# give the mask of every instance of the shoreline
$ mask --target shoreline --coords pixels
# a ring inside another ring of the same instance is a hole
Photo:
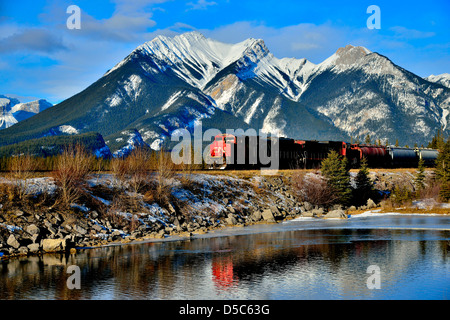
[[[342,218],[306,217],[299,215],[299,216],[275,222],[258,222],[246,225],[229,225],[213,228],[206,231],[194,232],[187,236],[182,233],[169,235],[164,237],[152,237],[148,236],[132,240],[123,239],[119,241],[113,241],[87,247],[80,247],[74,246],[75,251],[66,250],[62,251],[55,251],[41,252],[29,254],[16,254],[9,256],[4,256],[0,257],[0,261],[5,261],[17,258],[59,254],[66,254],[75,255],[81,251],[123,246],[130,245],[184,241],[192,241],[198,239],[206,239],[239,235],[261,234],[262,233],[281,232],[276,230],[270,230],[268,231],[260,230],[256,232],[240,232],[234,233],[235,230],[245,230],[245,229],[259,226],[268,227],[272,225],[277,225],[304,218],[309,221],[346,220]],[[347,219],[351,219],[352,216],[357,217],[363,215],[366,217],[383,217],[392,215],[399,216],[418,216],[435,217],[450,216],[450,213],[412,213],[390,212],[384,212],[380,209],[366,211],[350,215]],[[390,226],[382,227],[368,227],[363,229],[392,230],[405,230],[450,231],[450,229],[434,228],[410,228]],[[324,230],[331,230],[352,229],[352,227],[327,227],[311,228],[299,228],[295,231]],[[361,229],[360,225],[357,229]],[[229,233],[226,231],[232,231]]]
[[[306,202],[299,201],[290,184],[290,172],[274,176],[246,176],[245,171],[238,174],[229,173],[225,175],[200,173],[189,174],[188,181],[184,175],[173,176],[169,182],[170,188],[167,199],[162,204],[146,194],[134,193],[117,188],[115,178],[110,174],[93,175],[88,181],[86,196],[70,206],[69,210],[62,211],[54,207],[54,200],[41,204],[38,197],[48,197],[48,192],[54,192],[58,189],[47,177],[33,178],[28,188],[38,194],[37,205],[26,205],[19,202],[14,206],[9,203],[0,204],[0,261],[19,257],[59,252],[68,253],[86,249],[120,245],[167,241],[182,241],[194,239],[199,235],[208,234],[231,228],[242,228],[259,224],[266,225],[282,223],[302,217],[310,217],[314,219],[344,219],[370,212],[427,215],[448,215],[450,211],[448,204],[440,208],[429,207],[430,202],[423,201],[424,208],[401,207],[397,208],[385,208],[369,199],[367,206],[343,208],[339,206],[328,208],[314,206]]]

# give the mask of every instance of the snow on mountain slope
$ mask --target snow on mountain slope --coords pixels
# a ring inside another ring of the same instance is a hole
[[[14,117],[10,111],[6,111],[6,109],[5,109],[1,112],[0,113],[0,129],[3,129],[8,128],[19,122],[14,118]]]
[[[38,100],[37,100],[25,103],[20,103],[13,106],[11,110],[12,113],[15,113],[19,111],[24,111],[36,114],[48,108],[53,106],[53,105],[44,99],[40,99]]]
[[[18,122],[22,121],[31,117],[53,106],[53,105],[44,99],[40,99],[38,100],[37,100],[25,103],[21,103],[17,104],[12,107],[11,112]]]
[[[446,87],[450,88],[450,74],[448,73],[442,73],[444,74],[436,75],[429,75],[431,76],[424,78],[427,80],[431,82],[438,83]]]
[[[163,36],[159,36],[151,41],[145,43],[134,50],[134,52],[138,52],[152,57],[158,67],[157,71],[153,68],[146,71],[153,72],[162,72],[170,68],[182,79],[194,87],[201,88],[222,69],[240,58],[245,50],[253,43],[258,40],[249,39],[237,44],[228,44],[206,38],[201,34],[197,32],[191,32],[170,38]],[[124,64],[123,60],[114,68],[107,73],[107,74],[115,70]]]
[[[189,131],[202,120],[204,130],[211,128],[224,129],[251,128],[293,138],[326,140],[350,140],[350,137],[361,140],[368,134],[377,139],[393,141],[399,139],[401,144],[427,143],[438,128],[442,126],[449,132],[450,90],[441,84],[447,77],[433,76],[423,79],[398,66],[386,57],[362,47],[349,45],[339,49],[322,63],[314,64],[305,59],[286,58],[280,59],[274,56],[261,39],[250,39],[234,44],[230,44],[207,38],[196,31],[172,37],[160,36],[138,47],[101,78],[83,91],[52,108],[52,114],[45,112],[32,118],[33,132],[19,123],[0,136],[0,145],[7,143],[9,133],[19,140],[53,131],[61,135],[60,126],[70,126],[80,133],[95,131],[103,134],[113,152],[133,145],[123,132],[137,132],[143,143],[158,150],[175,131],[186,127]]]
[[[9,127],[34,115],[52,106],[52,104],[43,99],[38,100],[25,103],[21,103],[18,99],[13,98],[2,95],[0,95],[0,129],[4,129]]]
[[[140,134],[137,130],[128,130],[121,132],[122,137],[116,138],[117,142],[120,142],[126,139],[126,143],[123,147],[118,150],[116,150],[113,154],[114,157],[125,157],[130,154],[133,150],[139,147],[148,147],[148,146],[145,142]]]
[[[437,129],[441,126],[446,127],[450,98],[449,92],[421,80],[421,78],[399,67],[383,56],[361,47],[348,46],[339,49],[336,53],[319,65],[313,72],[309,85],[309,92],[300,101],[307,104],[332,121],[333,125],[345,132],[350,136],[360,139],[368,134],[383,140],[404,139],[404,143],[411,141],[423,143],[430,139]],[[322,87],[328,87],[327,91],[321,93],[321,98],[317,97]]]

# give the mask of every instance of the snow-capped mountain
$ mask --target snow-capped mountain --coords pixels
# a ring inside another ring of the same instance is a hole
[[[37,100],[25,103],[19,103],[15,105],[11,108],[11,113],[12,113],[18,122],[22,121],[31,117],[53,106],[54,105],[44,99],[40,99],[38,100]]]
[[[97,132],[102,134],[113,152],[124,150],[141,140],[154,149],[158,149],[169,140],[172,133],[181,128],[192,130],[195,123],[202,122],[203,129],[216,128],[223,132],[227,129],[254,129],[294,138],[326,140],[363,140],[367,133],[374,139],[394,141],[398,139],[401,144],[426,144],[440,127],[450,131],[447,125],[450,108],[450,89],[430,78],[424,79],[396,65],[386,57],[362,47],[346,46],[321,63],[315,64],[305,59],[284,58],[280,60],[270,52],[262,39],[248,39],[236,44],[229,44],[209,39],[196,31],[173,37],[160,36],[140,46],[88,88],[76,95],[22,123],[0,133],[0,145],[12,143],[7,139],[13,135],[16,142],[61,132],[60,128],[71,128],[76,133]]]
[[[4,108],[2,108],[2,109],[0,112],[0,129],[3,129],[8,128],[19,122],[14,118],[14,117],[10,111],[8,111]]]
[[[448,73],[442,73],[444,74],[436,75],[429,75],[431,76],[424,78],[427,80],[431,82],[437,83],[442,85],[448,88],[450,88],[450,74]]]
[[[25,103],[21,103],[18,99],[0,95],[0,129],[4,129],[9,127],[19,122],[29,118],[50,107],[53,105],[44,99],[40,99],[38,100]]]
[[[17,99],[9,97],[2,95],[0,95],[0,130],[3,129],[7,128],[17,123],[18,121],[16,120],[11,112],[11,109],[15,104],[20,103]]]

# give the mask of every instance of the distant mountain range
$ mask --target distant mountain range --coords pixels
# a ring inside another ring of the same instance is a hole
[[[31,117],[48,108],[54,106],[44,99],[41,99],[25,103],[20,103],[20,101],[16,98],[9,97],[4,95],[0,95],[0,129],[8,128],[17,123]]]
[[[55,106],[0,132],[0,146],[48,136],[99,132],[113,153],[121,154],[137,143],[144,143],[157,151],[175,130],[182,128],[193,129],[195,123],[202,121],[203,129],[216,128],[222,131],[239,128],[245,129],[252,128],[292,138],[326,140],[364,140],[365,136],[393,143],[397,138],[401,144],[427,144],[440,127],[449,132],[448,119],[450,104],[450,74],[422,78],[398,66],[386,57],[362,47],[346,46],[321,63],[316,65],[305,59],[275,58],[262,40],[251,39],[235,44],[228,44],[206,38],[198,32],[191,32],[171,38],[160,36],[140,46],[88,88]]]

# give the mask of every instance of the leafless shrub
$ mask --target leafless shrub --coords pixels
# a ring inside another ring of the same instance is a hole
[[[294,191],[298,198],[302,201],[306,201],[314,205],[327,207],[334,203],[338,200],[336,195],[333,189],[329,185],[326,180],[321,174],[317,173],[307,175],[301,172],[297,172],[292,175],[291,179],[291,183]]]
[[[71,146],[65,149],[62,154],[58,157],[55,170],[52,174],[52,176],[60,190],[60,195],[59,200],[60,204],[67,208],[70,204],[80,198],[84,191],[83,190],[86,180],[90,174],[93,162],[93,156],[90,156],[86,151],[83,146],[79,145]]]
[[[424,188],[418,191],[416,197],[419,199],[434,199],[438,202],[440,198],[441,182],[433,177],[426,179]]]
[[[110,169],[114,177],[114,183],[115,187],[121,188],[121,189],[125,187],[126,177],[127,172],[126,163],[124,159],[118,158],[113,158],[110,163]]]
[[[0,186],[0,197],[2,204],[2,209],[6,209],[13,204],[14,201],[19,199],[18,194],[18,188],[15,184],[7,183],[1,183]]]
[[[142,148],[136,148],[125,160],[125,166],[127,174],[128,183],[134,192],[137,193],[141,190],[144,185],[148,183],[149,179],[149,173],[148,162],[150,158],[150,155],[148,151]]]
[[[26,154],[24,155],[14,156],[10,158],[8,165],[8,172],[9,170],[8,179],[17,187],[14,191],[16,195],[20,200],[24,200],[27,196],[27,191],[29,184],[28,179],[32,178],[36,169],[36,164],[35,159],[30,155]],[[10,190],[12,192],[14,188]]]
[[[160,203],[164,203],[170,198],[171,190],[171,184],[175,175],[175,165],[172,160],[170,153],[166,152],[162,149],[158,155],[158,163],[155,181],[156,184],[155,189],[156,192],[155,197]]]

